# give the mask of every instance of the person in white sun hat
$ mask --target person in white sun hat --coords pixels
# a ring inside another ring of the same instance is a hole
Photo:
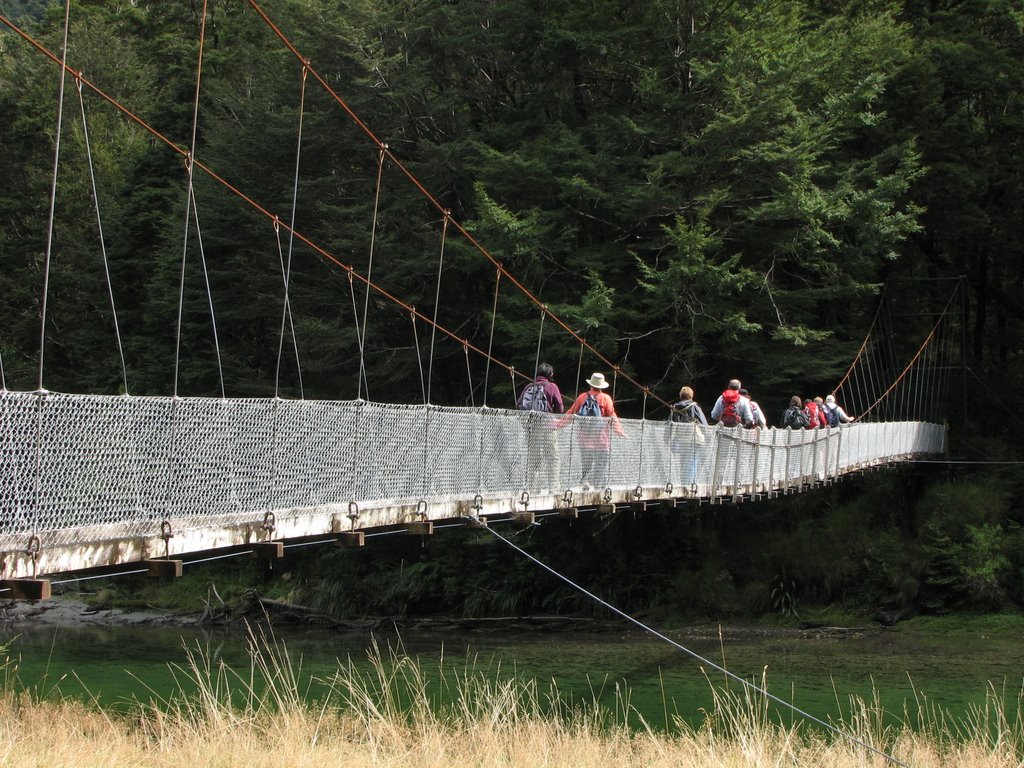
[[[612,398],[604,391],[610,386],[603,373],[595,372],[586,381],[590,389],[577,397],[557,426],[559,428],[575,423],[578,442],[581,450],[582,475],[581,481],[586,491],[591,487],[605,488],[609,480],[611,447],[610,430],[621,436],[625,434],[617,415]]]
[[[854,418],[849,416],[836,401],[834,395],[830,394],[825,399],[823,409],[826,420],[829,426],[837,426],[841,424],[852,422]]]

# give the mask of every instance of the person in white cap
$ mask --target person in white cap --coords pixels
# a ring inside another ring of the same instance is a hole
[[[581,452],[582,474],[581,480],[586,490],[591,486],[604,488],[608,483],[610,467],[610,428],[620,435],[625,434],[617,415],[612,398],[605,391],[609,385],[603,373],[595,372],[585,381],[590,387],[589,391],[580,393],[556,427],[561,428],[571,423],[578,422],[577,437]]]
[[[840,424],[852,422],[854,418],[847,415],[841,406],[837,404],[834,395],[830,394],[825,399],[823,409],[826,420],[829,426],[836,426]]]

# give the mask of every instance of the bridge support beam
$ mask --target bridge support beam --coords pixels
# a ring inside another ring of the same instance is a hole
[[[15,579],[0,581],[0,598],[5,598],[21,600],[32,600],[49,599],[51,595],[51,584],[49,580],[41,579]]]
[[[159,577],[177,578],[182,576],[183,570],[183,560],[160,558],[156,558],[142,561],[144,565],[148,566],[150,576]]]
[[[254,556],[261,559],[275,559],[284,557],[284,541],[269,541],[267,542],[257,542],[251,545]]]
[[[418,521],[407,523],[405,525],[406,533],[413,535],[433,535],[433,521],[425,520],[427,521]]]
[[[337,533],[336,546],[348,548],[360,548],[365,546],[365,535],[363,531],[346,531]]]

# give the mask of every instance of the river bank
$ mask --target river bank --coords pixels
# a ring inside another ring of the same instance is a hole
[[[202,628],[262,624],[293,628],[304,626],[353,632],[406,631],[461,634],[518,633],[595,633],[642,634],[642,630],[625,621],[549,615],[535,616],[470,618],[454,617],[370,617],[342,620],[315,614],[303,607],[254,595],[244,606],[214,614],[210,611],[188,612],[166,610],[151,606],[144,609],[93,605],[78,595],[58,595],[43,601],[0,601],[0,626],[15,630],[18,626],[71,627],[76,626]],[[812,639],[843,637],[853,638],[893,631],[882,624],[832,625],[821,622],[806,622],[796,626],[757,624],[696,624],[663,631],[673,637],[690,639],[790,637]]]

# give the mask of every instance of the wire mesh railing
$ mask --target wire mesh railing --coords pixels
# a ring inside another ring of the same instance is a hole
[[[175,520],[175,528],[259,518],[270,510],[280,517],[292,512],[356,503],[363,509],[420,501],[435,502],[550,494],[633,489],[638,499],[652,493],[711,497],[797,489],[865,467],[943,451],[944,427],[924,422],[856,423],[833,429],[797,430],[726,428],[622,419],[623,435],[607,430],[603,420],[496,409],[387,404],[357,401],[140,397],[8,392],[0,392],[0,547],[38,534],[49,545],[78,545],[97,537],[150,535],[165,520]]]

